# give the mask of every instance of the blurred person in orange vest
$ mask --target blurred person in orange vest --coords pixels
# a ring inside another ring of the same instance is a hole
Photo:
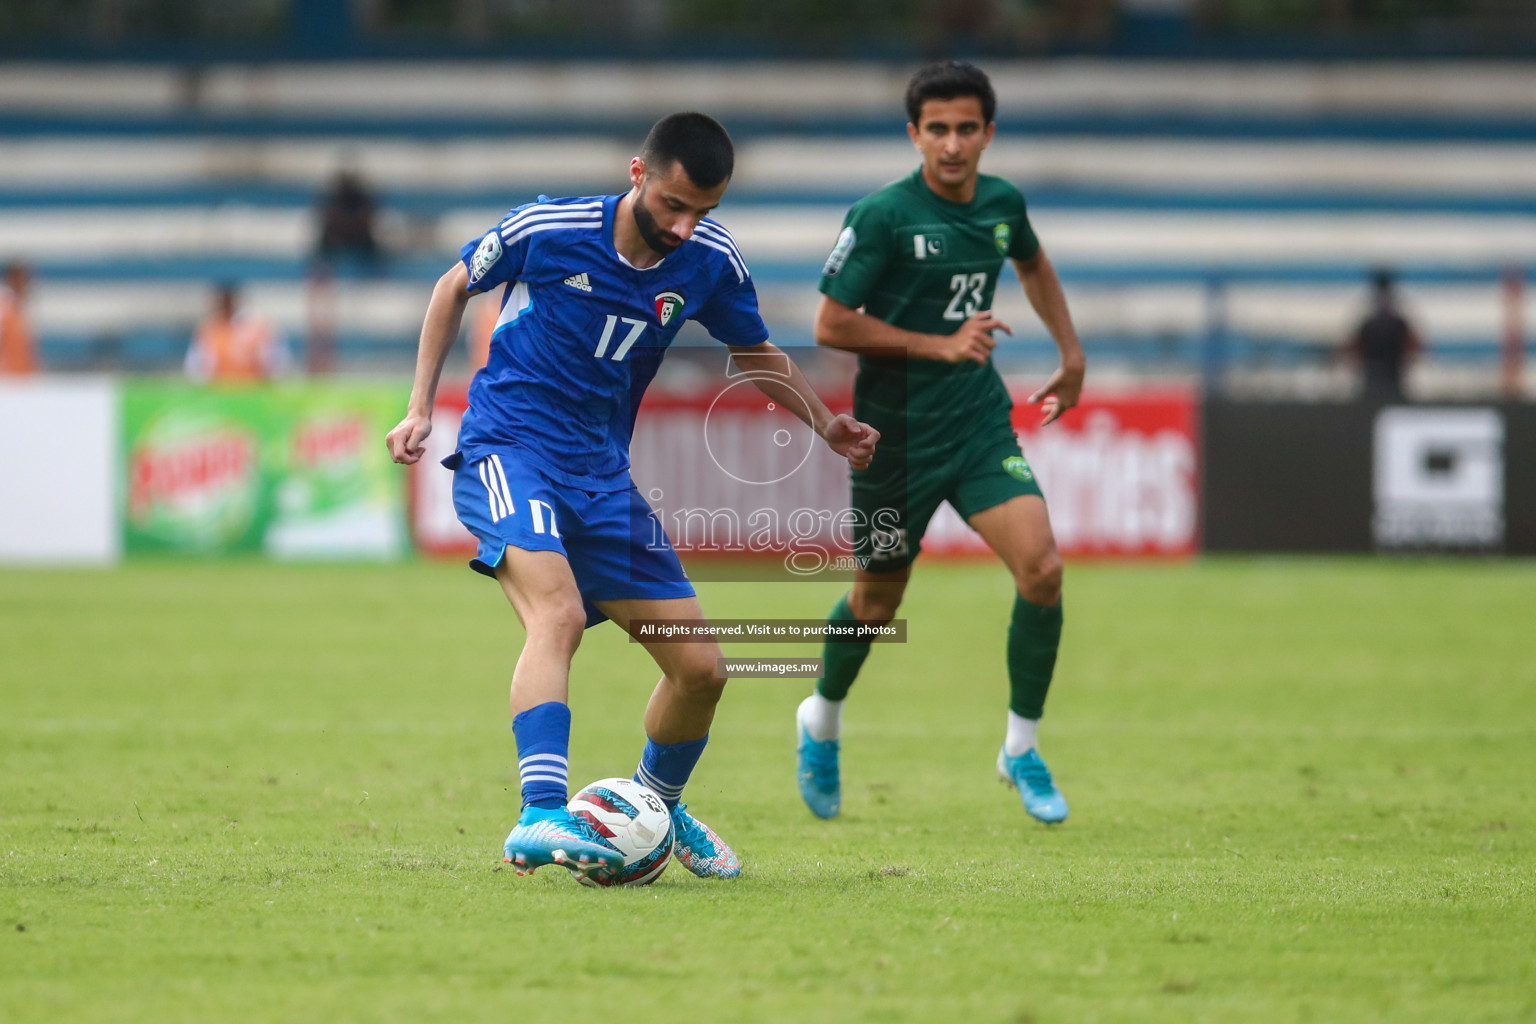
[[[267,380],[286,372],[290,364],[289,354],[283,339],[270,320],[257,314],[239,311],[239,292],[233,284],[222,284],[214,292],[214,310],[199,324],[186,357],[185,370],[187,376],[200,382],[245,382]]]
[[[30,279],[29,271],[24,264],[15,261],[5,268],[4,285],[0,287],[0,375],[25,375],[37,372],[38,368],[34,339],[26,311],[26,302]]]

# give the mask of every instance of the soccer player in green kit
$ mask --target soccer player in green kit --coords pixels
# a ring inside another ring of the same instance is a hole
[[[1029,401],[1041,404],[1043,426],[1077,404],[1086,366],[1058,277],[1029,224],[1021,191],[1002,179],[978,173],[981,155],[994,135],[995,96],[986,74],[970,64],[953,61],[925,66],[911,79],[906,96],[909,135],[923,158],[919,170],[854,204],[823,271],[815,330],[817,343],[859,354],[854,415],[881,431],[881,449],[868,469],[854,474],[855,554],[867,558],[848,594],[831,611],[830,623],[886,623],[896,615],[928,521],[946,499],[999,556],[1015,579],[1016,593],[1005,649],[1011,696],[1005,738],[997,763],[1000,776],[1017,788],[1028,814],[1048,824],[1065,820],[1068,806],[1036,748],[1036,731],[1056,660],[1062,625],[1062,566],[1043,497],[1011,425],[1012,400],[991,359],[995,330],[1011,331],[990,312],[1003,259],[1011,259],[1029,301],[1060,350],[1061,365]],[[840,812],[839,740],[843,702],[869,651],[868,642],[828,641],[824,649],[824,675],[797,711],[800,792],[813,813],[828,819]]]

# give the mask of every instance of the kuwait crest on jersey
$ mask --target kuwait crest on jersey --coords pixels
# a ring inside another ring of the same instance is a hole
[[[654,300],[657,319],[660,325],[665,327],[685,305],[685,299],[678,293],[670,290],[662,292],[655,296]]]

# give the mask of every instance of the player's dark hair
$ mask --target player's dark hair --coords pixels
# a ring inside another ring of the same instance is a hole
[[[675,163],[680,162],[694,186],[705,189],[714,188],[731,177],[734,166],[734,149],[729,135],[721,124],[705,114],[694,112],[680,112],[664,117],[653,126],[645,141],[641,155],[649,170],[664,174]]]
[[[909,81],[905,101],[909,121],[915,125],[919,123],[924,102],[935,99],[948,100],[966,96],[974,96],[980,101],[985,125],[993,122],[996,108],[996,97],[988,77],[982,70],[967,62],[953,60],[929,64],[919,69]]]

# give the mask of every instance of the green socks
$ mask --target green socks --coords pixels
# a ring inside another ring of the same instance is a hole
[[[816,693],[830,701],[843,701],[870,651],[870,642],[829,639],[823,643],[824,674],[816,683]],[[835,604],[829,616],[828,622],[853,624],[857,621],[850,609],[846,593]]]
[[[1010,682],[1010,709],[1022,718],[1040,720],[1056,662],[1063,621],[1062,602],[1049,606],[1036,605],[1016,596],[1008,634],[1007,663]],[[828,639],[823,646],[824,674],[816,683],[816,693],[830,701],[843,701],[870,651],[869,641],[847,641]],[[829,616],[830,623],[856,623],[845,594],[834,606]]]
[[[1063,621],[1062,601],[1050,606],[1035,605],[1016,595],[1007,641],[1007,661],[1010,683],[1010,710],[1023,718],[1040,720],[1056,661]]]

